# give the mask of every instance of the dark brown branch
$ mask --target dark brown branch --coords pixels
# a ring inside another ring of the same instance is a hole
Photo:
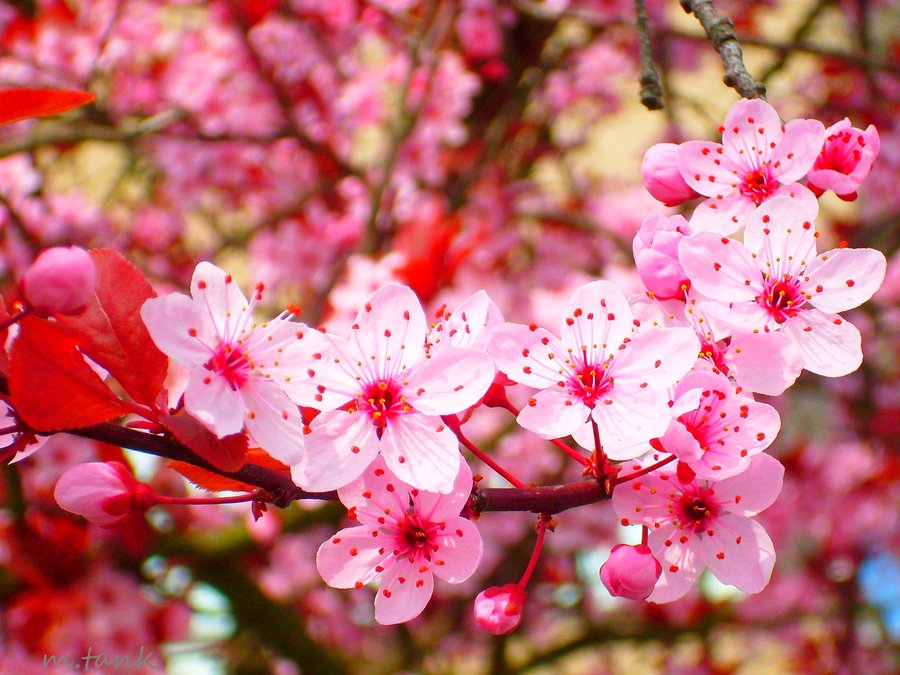
[[[686,12],[694,15],[702,25],[708,37],[719,54],[724,65],[725,73],[723,80],[726,85],[736,90],[745,98],[765,98],[766,87],[752,78],[743,61],[743,54],[734,29],[734,25],[730,18],[722,16],[714,6],[712,0],[681,0],[681,5]]]
[[[640,59],[640,80],[641,87],[640,96],[642,104],[649,110],[660,110],[664,107],[662,89],[659,78],[652,56],[652,49],[646,8],[644,0],[635,0],[635,7]]]

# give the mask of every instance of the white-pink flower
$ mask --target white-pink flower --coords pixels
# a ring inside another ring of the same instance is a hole
[[[778,461],[764,453],[754,456],[745,472],[720,481],[710,481],[695,476],[690,482],[682,482],[671,465],[616,487],[613,494],[613,506],[623,525],[636,524],[650,528],[648,544],[653,554],[662,564],[662,575],[648,600],[659,603],[670,602],[682,598],[706,567],[723,583],[730,584],[747,593],[757,593],[767,585],[775,562],[773,543],[763,528],[751,518],[770,506],[781,492],[784,468]]]
[[[473,574],[481,560],[483,549],[481,536],[473,523],[459,515],[466,504],[472,490],[472,474],[465,462],[460,462],[459,469],[448,495],[421,491],[403,482],[389,470],[383,458],[378,458],[354,481],[337,491],[340,500],[361,525],[340,530],[319,548],[316,559],[317,567],[324,581],[334,588],[360,588],[380,577],[380,584],[375,601],[375,619],[382,624],[394,624],[409,621],[421,613],[432,596],[435,575],[452,584],[462,583]]]
[[[306,327],[288,320],[289,314],[285,313],[267,322],[256,323],[252,316],[254,306],[261,298],[262,286],[258,285],[250,304],[230,276],[210,263],[202,262],[196,267],[191,284],[191,298],[181,294],[171,294],[146,301],[141,310],[141,316],[157,346],[178,363],[191,370],[184,396],[186,410],[219,437],[237,433],[245,427],[256,444],[275,458],[287,464],[300,462],[303,445],[303,423],[297,406],[291,402],[270,370],[277,368],[285,350],[291,349]]]
[[[639,445],[663,434],[671,418],[667,389],[690,370],[697,358],[700,345],[692,330],[684,328],[656,328],[632,336],[635,322],[626,298],[613,283],[600,280],[578,288],[569,303],[559,337],[534,325],[505,324],[492,330],[488,348],[499,369],[515,382],[540,389],[517,416],[520,425],[545,438],[556,438],[574,434],[583,445],[582,433],[592,440],[592,431],[585,423],[590,419],[597,423],[604,451],[613,459],[629,459],[648,450]]]
[[[749,218],[744,235],[744,244],[709,232],[702,232],[682,241],[679,248],[679,258],[694,287],[713,301],[701,304],[704,312],[737,329],[758,332],[780,330],[792,338],[802,352],[806,370],[834,378],[854,371],[862,361],[860,331],[836,313],[851,309],[868,300],[883,281],[887,262],[881,252],[871,249],[836,249],[820,254],[816,252],[816,232],[812,223],[818,211],[790,198],[777,198],[763,204]]]
[[[777,196],[790,196],[806,204],[815,203],[815,195],[806,187],[796,182],[808,173],[820,152],[824,141],[824,127],[820,121],[797,119],[783,126],[774,108],[759,99],[741,99],[732,106],[722,127],[722,144],[702,141],[691,141],[679,145],[678,166],[683,178],[692,189],[709,198],[696,207],[690,222],[694,231],[709,231],[727,235],[739,229],[758,205]]]
[[[336,489],[357,478],[378,454],[382,455],[393,473],[418,489],[440,492],[450,491],[460,463],[458,439],[439,417],[462,412],[479,401],[493,380],[494,364],[482,350],[449,347],[432,356],[426,353],[426,319],[420,304],[411,288],[391,283],[372,295],[357,316],[348,339],[328,334],[313,333],[303,352],[295,350],[285,362],[289,380],[284,383],[290,396],[298,404],[323,410],[309,425],[305,439],[307,452],[291,469],[296,484],[313,491]]]
[[[737,393],[729,380],[723,375],[712,372],[696,371],[685,376],[675,387],[675,399],[673,409],[681,411],[681,398],[690,399],[689,410],[680,414],[671,424],[660,440],[663,450],[674,454],[702,478],[721,479],[736,475],[746,469],[752,457],[766,449],[774,440],[780,428],[780,417],[774,407]],[[693,405],[697,391],[700,395],[699,405]]]

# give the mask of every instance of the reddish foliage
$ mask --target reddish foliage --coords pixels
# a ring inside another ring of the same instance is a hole
[[[206,461],[223,471],[237,471],[245,464],[248,445],[246,434],[240,433],[218,438],[196,419],[182,411],[177,414],[163,417],[160,422],[172,432],[177,439],[196,453]]]
[[[11,350],[9,383],[12,404],[18,415],[24,422],[37,431],[53,431],[82,428],[123,416],[128,411],[85,361],[76,341],[55,324],[28,316],[21,323],[21,331]]]
[[[222,476],[189,464],[177,461],[173,461],[166,464],[171,468],[177,471],[190,481],[200,488],[211,491],[226,491],[251,492],[257,489],[255,486]],[[246,462],[258,465],[271,469],[289,472],[289,468],[271,457],[261,450],[253,447],[246,453]]]
[[[149,283],[140,271],[119,253],[110,249],[91,250],[97,273],[95,297],[84,313],[74,317],[60,317],[59,322],[70,336],[76,339],[82,351],[108,371],[134,400],[141,403],[152,404],[159,394],[167,373],[168,359],[153,342],[140,316],[140,309],[145,300],[157,296]]]
[[[8,89],[0,91],[0,124],[14,122],[29,118],[55,115],[86,104],[96,99],[94,94],[88,92],[44,89]]]

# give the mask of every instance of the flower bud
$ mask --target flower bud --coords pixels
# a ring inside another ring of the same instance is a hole
[[[144,510],[154,503],[148,487],[136,481],[127,468],[119,462],[92,462],[74,466],[65,472],[57,482],[54,492],[54,496],[57,502],[63,509],[82,516],[88,520],[103,527],[111,527],[125,520],[129,512],[135,510]]]
[[[865,131],[851,127],[849,119],[845,118],[826,130],[826,138],[823,148],[807,176],[808,185],[817,196],[829,189],[845,201],[856,200],[858,187],[870,171],[880,148],[880,139],[876,128],[871,124]]]
[[[633,250],[637,271],[646,288],[661,300],[676,298],[684,299],[684,290],[691,284],[678,259],[678,246],[681,239],[693,233],[689,224],[681,215],[672,217],[658,216],[647,218],[642,224],[633,241]]]
[[[685,181],[678,168],[678,145],[670,143],[659,143],[649,148],[644,155],[641,168],[644,186],[654,198],[668,206],[672,207],[699,196]]]
[[[652,554],[648,546],[644,545],[628,545],[620,544],[613,547],[607,562],[600,568],[600,576],[602,582],[611,595],[636,600],[645,599],[651,594],[662,571],[660,563]]]
[[[525,591],[518,584],[512,583],[502,586],[489,588],[479,593],[475,600],[474,609],[476,622],[479,628],[494,635],[500,635],[508,633],[517,628],[522,619],[526,596]]]
[[[81,248],[73,247],[55,247],[44,250],[25,273],[20,284],[23,297],[36,313],[43,315],[56,314],[74,315],[84,311],[93,295],[96,281],[96,274],[94,264],[88,252]]]

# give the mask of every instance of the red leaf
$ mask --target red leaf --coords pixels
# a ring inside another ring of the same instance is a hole
[[[209,463],[223,471],[234,472],[241,468],[246,462],[246,456],[248,447],[247,436],[243,433],[233,434],[220,439],[197,420],[184,412],[173,415],[161,417],[160,422],[173,433],[177,440],[188,447]]]
[[[256,490],[254,486],[226,477],[187,463],[178,461],[170,461],[166,465],[177,471],[199,488],[215,492],[223,491],[250,492]]]
[[[58,114],[91,102],[95,99],[94,94],[88,92],[45,89],[7,89],[0,91],[0,124],[14,122],[33,117],[43,117]]]
[[[150,284],[139,270],[116,251],[109,249],[98,249],[90,252],[96,268],[97,278],[95,296],[84,313],[71,317],[58,317],[59,324],[77,340],[83,352],[109,372],[135,401],[147,404],[154,403],[161,389],[167,374],[168,358],[155,346],[140,316],[140,309],[146,299],[157,297]]]
[[[0,329],[0,373],[8,376],[9,370],[9,364],[7,352],[2,346],[6,344],[8,333],[8,328]],[[8,320],[10,315],[9,315],[2,297],[0,297],[0,324]]]
[[[128,411],[85,361],[74,340],[53,323],[27,316],[20,324],[22,330],[12,345],[9,383],[12,405],[18,414],[29,426],[38,431],[54,431],[87,427],[125,415]]]

